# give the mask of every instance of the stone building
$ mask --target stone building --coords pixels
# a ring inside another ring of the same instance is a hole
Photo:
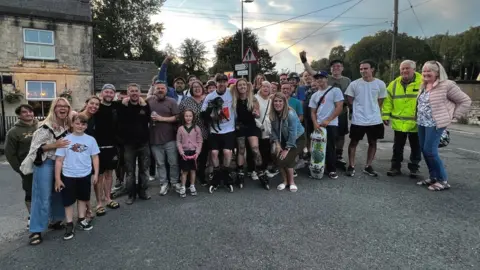
[[[10,95],[15,92],[23,95],[20,101],[12,102],[5,102],[5,115],[10,116],[14,115],[14,108],[21,103],[30,103],[34,108],[37,116],[43,116],[47,114],[52,100],[66,92],[71,92],[71,99],[73,108],[80,108],[88,96],[94,94],[93,69],[93,52],[92,23],[90,1],[85,0],[0,0],[0,75],[11,77],[13,84],[3,84],[4,95]]]

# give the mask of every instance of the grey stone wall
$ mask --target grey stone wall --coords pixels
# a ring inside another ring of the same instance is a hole
[[[42,20],[32,20],[25,18],[17,18],[9,16],[0,17],[0,72],[5,75],[12,75],[18,89],[25,95],[26,80],[35,80],[56,81],[57,97],[63,92],[66,84],[68,89],[73,90],[73,108],[81,108],[86,98],[93,93],[93,55],[92,27],[88,25],[80,25],[65,23],[54,23]],[[55,60],[51,61],[34,60],[24,59],[23,28],[29,28],[49,30],[54,30],[55,50]],[[13,115],[13,109],[19,104],[10,104],[6,103],[6,115]],[[7,92],[12,87],[5,86]],[[26,104],[26,99],[21,101]]]

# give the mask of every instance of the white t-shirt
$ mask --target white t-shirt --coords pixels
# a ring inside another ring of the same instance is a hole
[[[255,96],[259,104],[259,111],[260,117],[255,119],[257,126],[258,127],[262,129],[262,139],[270,138],[269,137],[271,132],[271,123],[269,118],[268,111],[272,104],[272,102],[269,98],[265,99],[262,97],[257,93]]]
[[[386,97],[386,86],[383,81],[375,78],[372,82],[367,82],[361,78],[352,82],[348,87],[345,93],[346,96],[350,96],[354,98],[353,105],[352,124],[362,126],[367,126],[382,124],[381,109],[378,103],[378,99],[382,99]]]
[[[334,87],[328,93],[323,100],[321,105],[317,111],[317,123],[321,123],[331,116],[335,109],[335,103],[345,100],[341,89]],[[321,97],[325,95],[326,91],[330,88],[330,86],[324,90],[319,90],[313,94],[311,98],[309,103],[309,107],[313,109],[317,109],[319,101],[320,101]],[[338,116],[329,123],[329,126],[338,126]]]
[[[65,138],[66,140],[70,141],[70,145],[66,148],[57,148],[55,155],[60,157],[64,157],[64,160],[62,170],[62,174],[67,177],[79,178],[87,176],[92,173],[92,163],[91,156],[100,154],[100,150],[96,141],[93,137],[86,134],[80,136],[72,134],[68,134]]]
[[[222,110],[224,117],[222,117],[220,121],[219,128],[215,120],[212,122],[210,129],[211,133],[219,134],[223,134],[235,131],[235,114],[232,107],[232,95],[230,89],[226,89],[226,91],[223,95],[219,95],[216,90],[207,95],[202,105],[202,111],[206,111],[209,102],[217,97],[221,97],[224,102]]]

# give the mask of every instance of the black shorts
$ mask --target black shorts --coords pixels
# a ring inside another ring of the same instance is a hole
[[[237,138],[246,137],[253,137],[253,136],[257,137],[261,137],[261,129],[256,126],[252,126],[254,127],[242,127],[238,128],[235,132],[235,134]]]
[[[99,174],[103,174],[105,171],[109,170],[113,170],[117,168],[119,159],[118,151],[116,147],[113,147],[109,148],[100,148],[99,161]]]
[[[180,155],[179,160],[179,166],[180,170],[184,172],[188,172],[193,170],[196,171],[196,161],[192,159],[184,160]],[[184,151],[184,152],[186,156],[191,156],[195,155],[195,151],[191,150]]]
[[[26,175],[21,174],[22,182],[22,187],[25,192],[25,201],[27,202],[31,202],[32,193],[33,175],[34,174],[30,174]]]
[[[208,140],[209,144],[211,150],[225,150],[223,149],[229,150],[233,150],[235,146],[236,139],[236,135],[234,131],[231,132],[223,134],[210,133]]]
[[[375,125],[369,126],[361,126],[352,124],[350,128],[350,139],[358,141],[362,140],[365,134],[367,134],[367,137],[368,141],[375,141],[379,139],[383,139],[384,137],[384,125],[382,124]]]
[[[91,175],[79,178],[65,177],[67,176],[62,175],[62,180],[65,186],[61,192],[62,199],[64,207],[72,206],[77,200],[82,201],[89,201],[91,192]]]
[[[337,138],[339,138],[343,137],[347,134],[349,133],[348,124],[348,109],[345,109],[338,117],[338,134]]]

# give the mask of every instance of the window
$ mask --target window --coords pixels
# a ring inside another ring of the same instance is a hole
[[[55,59],[54,32],[52,31],[46,30],[28,29],[24,29],[24,57],[32,59],[44,59],[51,60]]]
[[[26,81],[26,97],[29,103],[34,109],[35,116],[47,116],[52,100],[56,98],[56,83],[47,81]]]

